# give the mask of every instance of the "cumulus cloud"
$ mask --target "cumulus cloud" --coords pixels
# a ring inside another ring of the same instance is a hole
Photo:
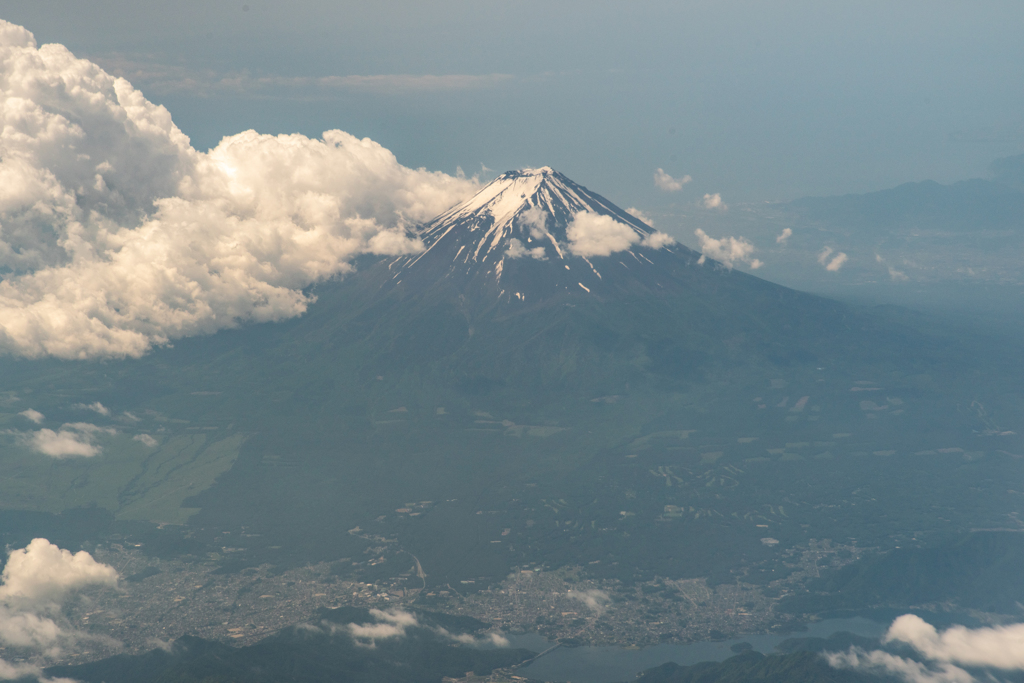
[[[848,259],[847,255],[843,252],[839,252],[826,266],[826,271],[834,272],[838,271]]]
[[[592,611],[598,614],[602,614],[612,602],[610,596],[604,591],[597,589],[590,589],[585,591],[574,591],[570,590],[567,595],[570,598],[581,602]]]
[[[377,640],[401,637],[405,636],[407,628],[418,626],[418,622],[414,614],[398,610],[383,611],[371,608],[370,613],[377,623],[359,624],[351,623],[345,627],[357,644],[369,647],[375,647]]]
[[[538,206],[532,206],[521,213],[518,218],[521,230],[528,234],[531,240],[538,240],[547,239],[554,243],[555,239],[547,229],[547,223],[548,213]],[[519,239],[514,238],[510,239],[510,247],[505,253],[512,258],[517,258],[528,256],[537,260],[547,260],[546,251],[543,246],[528,248]]]
[[[747,263],[751,269],[759,268],[764,264],[752,256],[755,248],[746,238],[727,237],[720,239],[713,238],[706,234],[703,230],[698,228],[695,232],[699,242],[700,250],[702,254],[698,263],[703,264],[708,256],[719,261],[731,269],[736,262]]]
[[[675,178],[665,172],[662,168],[658,168],[654,173],[654,183],[656,187],[664,191],[671,192],[675,192],[681,190],[684,185],[692,181],[691,175],[685,175],[680,178]]]
[[[548,213],[538,206],[533,206],[525,210],[519,215],[519,220],[521,227],[528,229],[531,239],[539,239],[550,236],[546,226]]]
[[[116,587],[118,575],[112,567],[98,562],[86,551],[75,553],[63,549],[43,538],[35,538],[25,548],[12,551],[9,555],[0,579],[0,603],[24,605],[37,609],[56,609],[70,593],[91,585],[102,585]]]
[[[40,424],[44,421],[45,417],[42,413],[36,410],[32,409],[27,409],[17,414],[28,419],[36,424]]]
[[[62,639],[75,636],[63,629],[56,621],[62,605],[72,593],[90,586],[117,587],[118,574],[112,567],[98,562],[85,550],[74,554],[51,543],[47,539],[37,538],[24,548],[10,553],[0,580],[0,644],[54,654]]]
[[[909,277],[903,272],[898,270],[887,264],[882,256],[876,253],[875,256],[876,262],[886,267],[892,281],[896,282],[909,280]]]
[[[654,249],[658,249],[675,244],[676,240],[666,233],[660,232],[653,232],[640,241],[642,245]]]
[[[958,663],[967,666],[993,667],[1003,669],[1024,669],[1024,624],[972,629],[961,626],[953,626],[940,633],[935,628],[916,615],[908,614],[896,619],[890,627],[885,637],[885,642],[901,641],[908,644],[929,660]]]
[[[626,212],[639,220],[649,226],[653,226],[653,220],[646,214],[640,210],[634,207],[626,208]]]
[[[705,194],[702,199],[702,206],[707,209],[727,210],[728,206],[723,201],[719,193],[715,193],[713,194]]]
[[[433,630],[438,634],[459,643],[476,647],[484,647],[489,646],[503,648],[511,646],[511,642],[499,632],[491,632],[479,637],[472,634],[454,634],[442,627],[435,627]]]
[[[104,416],[109,416],[111,411],[102,404],[102,403],[98,401],[90,404],[79,403],[72,406],[74,409],[90,410]]]
[[[489,640],[491,645],[501,648],[511,647],[511,643],[508,638],[497,632],[491,632],[485,636],[486,640]]]
[[[785,244],[792,235],[793,232],[792,229],[787,227],[776,237],[776,243],[781,244]]]
[[[58,459],[70,457],[92,457],[101,453],[102,449],[96,442],[97,437],[104,434],[111,435],[117,433],[114,429],[101,427],[88,423],[66,423],[56,431],[46,428],[33,432],[12,432],[23,442],[36,452]]]
[[[608,216],[586,211],[575,214],[573,219],[567,227],[570,251],[576,255],[585,257],[596,256],[607,256],[614,252],[628,250],[632,244],[639,242],[641,237],[635,229]]]
[[[400,254],[420,251],[423,244],[406,230],[472,194],[478,181],[404,167],[380,144],[339,131],[326,131],[320,140],[298,135],[268,136],[249,131],[225,138],[213,151],[195,151],[164,108],[150,103],[124,79],[114,77],[58,44],[37,46],[31,32],[2,21],[0,33],[0,272],[6,272],[0,284],[0,349],[21,356],[74,358],[138,356],[175,338],[212,332],[247,321],[274,321],[302,314],[311,301],[302,291],[308,284],[351,271],[350,261],[361,253]]]
[[[323,628],[329,631],[332,635],[340,631],[351,636],[357,645],[370,648],[376,647],[376,641],[406,637],[407,629],[419,627],[428,628],[435,633],[454,642],[477,647],[509,647],[511,642],[499,632],[490,632],[478,637],[471,634],[455,634],[440,626],[429,627],[420,624],[414,614],[398,609],[387,610],[371,609],[370,614],[375,622],[361,624],[351,623],[341,626],[326,621],[322,622]],[[318,626],[307,624],[299,624],[298,628],[315,631],[322,630]]]
[[[609,216],[583,211],[574,216],[567,228],[566,234],[569,240],[569,250],[575,255],[584,257],[599,256],[608,256],[615,252],[628,250],[634,243],[656,249],[672,244],[675,240],[665,233],[654,232],[644,236],[640,231]]]
[[[158,444],[157,440],[153,437],[147,434],[138,434],[133,437],[133,441],[138,441],[142,443],[148,447],[154,447]]]
[[[818,255],[818,262],[830,272],[837,272],[845,263],[848,259],[848,255],[843,252],[839,252],[832,256],[834,250],[830,247],[825,247]]]
[[[546,253],[544,247],[540,246],[531,249],[527,249],[520,240],[516,238],[512,238],[509,243],[509,247],[506,251],[506,255],[513,259],[527,256],[539,260],[546,260]]]
[[[173,648],[173,640],[164,640],[154,637],[146,640],[148,646],[154,649],[159,649],[168,653],[172,652]]]
[[[851,648],[847,653],[826,653],[825,657],[831,666],[842,669],[854,669],[877,675],[898,677],[909,683],[976,683],[974,677],[965,670],[948,663],[932,666],[907,658],[901,657],[879,650],[867,652],[857,648]]]
[[[904,643],[914,649],[926,661],[922,662],[898,656],[879,650],[869,652],[856,648],[844,653],[832,653],[827,655],[830,665],[839,668],[850,668],[896,675],[910,683],[975,683],[976,678],[959,666],[1008,670],[1024,670],[1024,624],[1019,624],[971,629],[957,625],[940,632],[915,614],[905,614],[894,621],[883,638],[883,643]]]
[[[31,679],[43,683],[78,683],[72,679],[64,678],[51,678],[44,676],[42,668],[36,665],[27,663],[11,663],[0,659],[0,680],[14,680],[23,681]]]

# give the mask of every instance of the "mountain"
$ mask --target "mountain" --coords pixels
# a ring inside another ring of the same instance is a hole
[[[447,375],[495,387],[511,382],[551,388],[554,381],[614,393],[622,386],[599,386],[598,379],[629,364],[636,381],[694,379],[719,364],[785,363],[813,358],[844,337],[839,331],[850,312],[839,303],[781,287],[708,259],[661,234],[607,200],[547,167],[504,173],[471,198],[421,227],[424,252],[380,262],[341,282],[317,288],[318,304],[297,327],[305,331],[336,329],[336,338],[354,339],[363,333],[370,357],[362,359],[375,376],[414,363],[442,363]],[[621,356],[609,365],[608,354]]]
[[[1011,234],[1020,232],[1022,226],[1020,217],[1024,211],[1024,192],[1007,184],[981,179],[972,179],[945,185],[932,181],[905,183],[894,188],[863,194],[854,194],[832,197],[807,197],[790,202],[787,207],[807,220],[831,226],[848,234],[877,242],[887,230],[918,234],[922,232],[951,233],[967,236],[985,230],[996,230]]]
[[[686,247],[671,245],[672,240],[608,201],[548,167],[505,172],[472,197],[429,222],[419,231],[426,248],[422,253],[397,259],[388,264],[395,282],[403,280],[424,288],[444,280],[463,294],[506,303],[527,303],[550,297],[558,292],[583,292],[600,296],[641,287],[657,289],[669,283],[674,268],[693,265],[701,256]]]
[[[82,421],[74,406],[103,403],[117,432],[100,457],[46,462],[23,449],[0,464],[7,506],[53,512],[90,505],[111,511],[113,528],[156,550],[177,548],[231,570],[263,564],[288,567],[346,558],[339,572],[366,580],[410,581],[410,554],[421,564],[426,591],[475,591],[502,580],[517,566],[584,566],[588,575],[631,582],[662,576],[765,583],[790,572],[779,552],[817,538],[854,539],[868,547],[890,547],[909,519],[921,534],[952,523],[964,528],[998,526],[1003,494],[923,520],[918,512],[934,503],[948,506],[950,483],[999,481],[1014,464],[1001,456],[962,463],[962,452],[977,451],[976,434],[993,431],[992,418],[967,409],[979,394],[974,375],[956,374],[966,358],[984,359],[955,338],[917,331],[914,317],[898,310],[865,311],[768,282],[671,243],[614,204],[548,168],[505,173],[471,199],[421,227],[422,254],[361,263],[356,274],[312,288],[316,301],[302,318],[187,339],[137,360],[97,363],[5,362],[5,386],[53,420]],[[915,461],[873,455],[943,448],[923,470]],[[987,373],[1001,380],[996,397],[1016,391],[1014,373]],[[999,430],[1021,432],[1005,412]],[[138,431],[157,442],[150,447],[131,437]],[[22,406],[3,417],[14,425]],[[142,523],[163,523],[143,535]]]
[[[1024,560],[1024,540],[1017,530],[979,531],[921,547],[900,548],[887,555],[825,574],[810,584],[811,595],[794,596],[782,601],[783,610],[795,613],[866,609],[896,605],[956,604],[964,608],[995,612],[1009,605],[1022,604],[1024,596],[1018,577],[1021,564]]]
[[[781,204],[749,207],[730,216],[716,216],[717,224],[702,226],[712,235],[735,232],[753,237],[765,262],[763,276],[795,287],[878,302],[894,302],[962,317],[966,314],[989,323],[1012,325],[1020,305],[1021,274],[1018,257],[1024,244],[1024,187],[1012,180],[1021,168],[1020,158],[1008,158],[994,164],[995,180],[971,179],[944,185],[933,181],[913,182],[874,192],[826,197],[808,197]],[[847,256],[835,271],[824,266],[841,253]],[[783,234],[790,236],[777,243],[774,238]]]
[[[349,555],[354,539],[345,531],[382,517],[373,534],[390,534],[423,562],[429,587],[470,579],[483,586],[519,563],[592,564],[591,572],[633,580],[634,574],[708,576],[736,564],[738,551],[750,560],[771,556],[755,524],[724,520],[675,528],[632,524],[622,511],[658,517],[666,505],[679,505],[673,488],[627,504],[623,490],[647,490],[650,469],[672,462],[702,462],[702,452],[727,452],[730,458],[760,458],[768,446],[738,437],[825,444],[864,420],[853,381],[918,374],[933,367],[935,347],[897,318],[866,314],[839,303],[772,284],[675,245],[657,243],[650,228],[602,198],[549,169],[505,173],[473,198],[423,226],[424,253],[365,264],[353,275],[315,288],[316,303],[302,319],[187,344],[152,357],[193,380],[189,392],[224,391],[214,401],[199,397],[174,409],[185,420],[230,422],[248,435],[235,465],[210,488],[182,503],[200,510],[191,520],[200,538],[237,525],[259,526],[262,544],[291,549],[291,553],[255,551],[251,558],[292,562]],[[921,420],[937,435],[961,423],[936,424],[932,413],[916,411],[896,422],[878,422],[871,439],[897,438]],[[412,519],[394,511],[417,501],[433,501],[429,513]],[[586,248],[580,215],[601,227]],[[834,469],[834,486],[847,487],[846,463]],[[680,553],[679,544],[706,547],[707,553]],[[717,514],[747,513],[716,502]],[[567,501],[547,512],[542,499]],[[565,535],[562,517],[576,515]],[[618,248],[601,255],[594,243]],[[796,525],[793,540],[809,533]],[[743,496],[773,497],[767,490]]]
[[[120,655],[85,664],[49,667],[45,675],[93,683],[136,683],[140,681],[159,681],[169,683],[321,683],[325,681],[344,681],[354,683],[440,683],[444,677],[463,677],[469,670],[480,676],[487,676],[496,668],[514,666],[536,654],[522,649],[481,648],[470,634],[452,635],[427,614],[405,615],[412,623],[383,636],[358,638],[350,634],[349,628],[371,629],[381,621],[366,609],[342,608],[334,610],[322,609],[312,622],[288,627],[252,645],[240,648],[191,636],[180,637],[165,649],[155,649],[143,655]]]

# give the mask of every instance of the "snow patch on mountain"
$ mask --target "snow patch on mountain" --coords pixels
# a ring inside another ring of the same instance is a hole
[[[676,241],[667,234],[654,231],[639,218],[626,212],[548,167],[506,172],[467,200],[453,207],[425,225],[418,234],[426,248],[420,254],[396,260],[395,278],[399,280],[402,269],[422,263],[445,261],[449,272],[459,272],[468,277],[480,269],[500,284],[507,273],[507,261],[549,261],[552,268],[567,269],[579,258],[599,280],[603,277],[591,259],[642,248],[656,250],[672,246]],[[647,260],[631,254],[637,263]],[[586,292],[593,289],[577,282]]]

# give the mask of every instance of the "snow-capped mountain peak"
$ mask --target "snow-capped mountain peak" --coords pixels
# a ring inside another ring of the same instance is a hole
[[[435,278],[456,277],[494,285],[500,298],[524,299],[527,289],[533,296],[562,289],[593,292],[604,284],[605,271],[650,268],[652,252],[662,251],[690,255],[688,248],[673,247],[674,241],[608,201],[547,166],[506,172],[471,197],[424,225],[419,233],[426,249],[418,255],[398,258],[390,264],[394,280],[399,281],[407,275],[428,272]]]

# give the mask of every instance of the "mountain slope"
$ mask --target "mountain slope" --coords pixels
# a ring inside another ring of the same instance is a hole
[[[392,280],[410,282],[421,288],[446,279],[462,290],[476,292],[506,302],[531,302],[561,291],[601,294],[638,283],[653,289],[664,286],[666,251],[678,262],[692,264],[700,259],[700,255],[682,246],[672,246],[672,240],[593,192],[548,167],[505,172],[470,199],[454,207],[423,226],[420,233],[426,248],[422,253],[391,261]]]
[[[361,553],[381,537],[420,558],[429,588],[469,579],[481,588],[524,563],[582,564],[595,574],[628,580],[653,576],[729,576],[729,570],[773,557],[760,518],[787,494],[802,502],[770,534],[784,546],[808,539],[859,536],[865,544],[883,545],[890,527],[853,514],[829,517],[812,512],[875,478],[857,459],[807,460],[785,449],[793,443],[843,453],[834,433],[863,434],[847,450],[859,453],[926,447],[908,444],[908,434],[926,434],[942,449],[976,424],[970,414],[947,420],[957,402],[970,406],[974,390],[930,380],[957,346],[909,330],[898,318],[867,315],[833,301],[783,288],[651,237],[652,231],[606,200],[543,169],[528,177],[508,173],[472,201],[423,226],[424,254],[361,264],[357,274],[312,289],[318,298],[303,318],[190,339],[139,360],[100,364],[23,364],[19,382],[34,390],[33,407],[50,416],[73,399],[131,412],[159,441],[244,438],[233,465],[205,492],[183,478],[180,489],[190,537],[221,549],[223,531],[246,529],[230,567],[265,563],[292,566],[347,557],[369,579],[407,568],[401,552],[370,566]],[[892,520],[913,512],[941,486],[892,459],[886,481],[901,492]],[[109,490],[97,460],[62,464],[54,472],[74,471],[78,498],[92,476]],[[891,409],[885,397],[914,396],[916,410]],[[548,231],[539,238],[530,232],[539,222]],[[664,479],[666,466],[682,481]]]
[[[163,683],[322,683],[326,681],[345,681],[351,683],[440,683],[444,677],[460,677],[470,670],[484,677],[496,668],[518,664],[536,654],[522,649],[485,649],[461,644],[431,621],[429,613],[415,615],[420,621],[394,635],[360,640],[350,635],[349,628],[380,622],[366,609],[342,608],[335,610],[321,609],[312,622],[285,628],[253,645],[239,648],[191,636],[179,637],[167,649],[156,649],[142,655],[120,655],[82,665],[56,666],[45,670],[48,676],[65,677],[89,683],[136,683],[140,681],[159,681]],[[462,638],[474,639],[466,633]]]

